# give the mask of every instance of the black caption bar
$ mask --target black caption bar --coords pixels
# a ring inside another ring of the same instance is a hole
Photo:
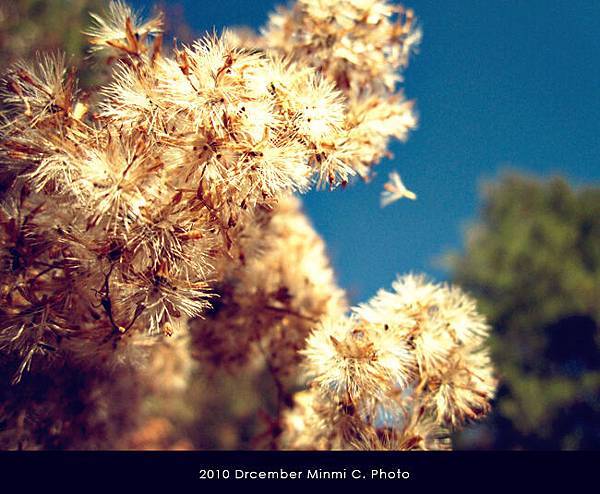
[[[0,452],[0,473],[3,483],[25,486],[37,484],[47,487],[54,485],[101,485],[122,486],[126,483],[138,486],[168,483],[172,486],[183,485],[196,489],[217,482],[263,482],[268,481],[291,482],[353,482],[359,484],[369,482],[383,482],[399,488],[411,488],[419,484],[432,483],[447,486],[489,486],[501,483],[517,487],[525,483],[554,484],[558,481],[565,481],[574,486],[587,481],[596,481],[600,462],[600,453],[594,452],[363,452],[90,452]]]

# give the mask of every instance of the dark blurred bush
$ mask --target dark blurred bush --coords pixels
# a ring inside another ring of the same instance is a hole
[[[572,188],[562,177],[545,181],[511,173],[484,187],[484,202],[478,223],[468,230],[464,254],[449,256],[454,280],[478,298],[481,308],[488,316],[493,326],[493,355],[501,382],[493,416],[483,425],[461,434],[457,443],[464,448],[539,449],[595,449],[600,447],[600,187]]]

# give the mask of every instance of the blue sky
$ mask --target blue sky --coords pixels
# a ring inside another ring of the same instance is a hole
[[[600,0],[407,0],[404,4],[414,9],[424,32],[423,44],[407,71],[405,85],[407,96],[416,100],[421,124],[406,144],[393,144],[394,159],[383,162],[376,168],[378,176],[369,185],[358,183],[344,191],[308,193],[304,198],[305,207],[314,224],[327,243],[341,285],[348,290],[353,302],[365,300],[381,287],[388,287],[398,273],[410,271],[426,272],[438,280],[448,276],[435,262],[448,249],[460,249],[465,226],[477,216],[480,182],[494,177],[507,166],[543,176],[560,173],[578,184],[600,181]],[[233,24],[260,27],[278,1],[202,0],[172,2],[181,4],[188,24],[199,33]],[[408,186],[418,194],[418,201],[400,201],[382,210],[379,206],[379,194],[390,170],[397,169]],[[133,5],[151,5],[139,0]]]

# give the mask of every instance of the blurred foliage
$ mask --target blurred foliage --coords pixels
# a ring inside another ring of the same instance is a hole
[[[271,449],[269,440],[273,437],[270,419],[276,415],[276,390],[271,377],[267,372],[256,370],[244,373],[223,370],[211,371],[195,366],[185,393],[186,399],[182,400],[180,396],[156,396],[145,401],[143,415],[151,418],[132,437],[131,445],[133,449],[180,449],[203,450],[228,450]]]
[[[0,71],[4,71],[8,65],[20,59],[29,60],[33,58],[36,52],[64,51],[73,65],[80,66],[84,63],[86,52],[86,40],[82,32],[90,21],[89,11],[98,12],[104,8],[105,2],[101,0],[0,0]],[[87,65],[82,82],[87,85],[93,81],[97,70]]]
[[[510,172],[494,183],[487,184],[484,190],[484,202],[479,222],[468,230],[464,254],[449,256],[454,280],[478,298],[481,310],[488,316],[494,328],[492,342],[494,360],[501,382],[493,416],[484,425],[462,434],[458,444],[463,447],[542,449],[594,449],[600,447],[600,188],[573,189],[562,177],[544,181]]]
[[[83,32],[91,23],[90,13],[103,13],[107,4],[108,0],[0,0],[0,73],[4,72],[9,65],[19,60],[32,60],[37,52],[44,53],[55,51],[66,52],[70,64],[77,67],[81,85],[84,88],[104,82],[108,75],[104,62],[96,60],[89,56],[87,40]],[[190,42],[193,38],[193,33],[186,21],[183,7],[175,2],[157,2],[154,7],[144,9],[143,14],[148,14],[154,9],[166,12],[165,39],[169,40],[173,38],[183,42]]]

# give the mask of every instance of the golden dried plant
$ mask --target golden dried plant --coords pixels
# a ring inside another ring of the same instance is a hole
[[[184,401],[193,366],[272,376],[277,391],[275,412],[264,435],[270,447],[387,449],[448,448],[447,430],[486,413],[495,385],[485,347],[486,325],[471,300],[458,289],[431,284],[416,276],[399,277],[392,293],[383,291],[368,303],[348,311],[344,293],[337,286],[322,243],[291,194],[316,186],[345,186],[355,175],[367,180],[373,166],[386,155],[390,138],[405,139],[418,120],[399,88],[401,74],[421,36],[411,11],[382,0],[298,0],[292,7],[275,12],[260,36],[239,31],[210,36],[167,54],[162,50],[162,17],[144,21],[120,1],[111,2],[105,15],[93,15],[94,24],[86,31],[95,55],[110,60],[113,80],[99,91],[94,106],[78,92],[76,77],[60,54],[46,55],[33,62],[16,64],[3,79],[0,148],[2,182],[11,184],[2,197],[0,216],[1,270],[0,348],[2,363],[0,446],[10,448],[125,448],[188,443],[174,432],[173,422],[146,404],[160,398]]]

